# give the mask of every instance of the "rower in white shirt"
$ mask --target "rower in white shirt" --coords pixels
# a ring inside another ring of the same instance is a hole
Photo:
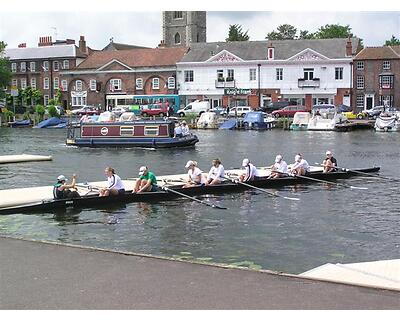
[[[188,169],[188,182],[182,187],[185,188],[199,186],[205,185],[206,181],[205,177],[203,175],[203,171],[198,168],[197,166],[197,162],[192,160],[189,160],[185,166],[186,169]]]
[[[208,174],[207,178],[206,185],[211,185],[220,184],[225,174],[224,172],[224,168],[219,158],[212,160],[212,166]]]
[[[190,134],[188,125],[187,124],[185,120],[183,120],[181,126],[182,136],[186,136]]]
[[[275,159],[275,161],[274,165],[272,165],[271,169],[271,173],[268,178],[268,179],[275,178],[279,178],[284,177],[288,175],[288,168],[287,163],[283,160],[283,156],[281,155],[277,155]]]
[[[243,159],[242,164],[242,168],[243,166],[246,170],[246,173],[241,175],[239,178],[239,181],[242,182],[246,182],[256,180],[260,178],[260,176],[256,167],[251,163],[249,159],[245,158],[247,159]]]
[[[297,154],[295,157],[295,162],[291,167],[291,174],[296,175],[306,175],[309,171],[310,173],[310,167],[308,163],[303,157],[301,154]]]

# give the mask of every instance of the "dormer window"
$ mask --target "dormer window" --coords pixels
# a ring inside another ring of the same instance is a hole
[[[269,47],[268,49],[268,53],[267,60],[274,60],[274,47]]]

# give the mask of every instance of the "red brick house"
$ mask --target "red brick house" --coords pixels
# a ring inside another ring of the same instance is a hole
[[[68,81],[68,105],[73,108],[89,105],[99,106],[104,109],[108,109],[117,105],[123,105],[125,100],[131,100],[137,95],[144,96],[177,94],[176,75],[176,63],[187,53],[187,48],[171,48],[160,47],[151,49],[111,50],[95,52],[79,65],[75,69],[63,72],[63,77]]]
[[[383,105],[387,104],[387,106],[400,108],[400,46],[385,46],[381,47],[367,47],[360,51],[354,59],[353,68],[353,85],[354,91],[352,104],[354,111],[359,111],[362,109],[369,109],[377,105]]]

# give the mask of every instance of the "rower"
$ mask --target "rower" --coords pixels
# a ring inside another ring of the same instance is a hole
[[[115,169],[111,167],[107,167],[104,172],[107,178],[108,183],[108,187],[100,189],[99,194],[99,196],[121,195],[125,194],[125,188],[121,179],[115,172]]]
[[[134,190],[132,193],[151,192],[155,192],[159,190],[156,177],[153,172],[149,171],[147,167],[148,166],[141,166],[139,170],[139,177],[137,181],[136,182]]]
[[[211,185],[220,184],[225,174],[224,172],[224,168],[222,164],[220,159],[217,158],[212,161],[212,166],[208,174],[207,178],[206,185]]]
[[[240,175],[239,180],[241,182],[245,182],[252,181],[260,179],[260,176],[256,167],[251,163],[249,159],[245,158],[242,162],[242,167],[244,167],[247,173]]]
[[[197,186],[201,186],[205,185],[206,181],[205,177],[203,175],[203,171],[198,168],[197,166],[197,162],[192,160],[190,160],[186,163],[185,168],[188,169],[188,174],[189,178],[187,183],[183,186],[183,188],[187,188]]]
[[[337,161],[333,156],[333,154],[330,150],[326,151],[326,157],[324,161],[323,162],[323,167],[324,165],[323,171],[324,173],[331,172],[336,172],[337,170]]]
[[[288,168],[287,163],[283,160],[283,156],[281,155],[277,155],[275,159],[275,163],[272,165],[271,169],[271,173],[268,178],[268,179],[275,178],[279,178],[286,177],[288,174]]]
[[[187,124],[185,120],[183,120],[181,124],[182,136],[186,136],[190,134],[188,125]]]
[[[303,156],[300,153],[295,156],[295,163],[291,165],[291,168],[290,173],[293,175],[305,175],[310,172],[310,167],[308,163],[304,158],[303,160]]]
[[[57,177],[57,182],[58,183],[54,184],[53,190],[53,194],[55,199],[67,199],[78,198],[80,197],[79,193],[75,190],[71,190],[71,189],[75,189],[76,181],[76,174],[73,174],[72,179],[72,183],[68,185],[68,184],[65,183],[69,180],[63,175],[61,175]]]

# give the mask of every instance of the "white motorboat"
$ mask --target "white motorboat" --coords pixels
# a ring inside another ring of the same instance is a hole
[[[219,119],[218,115],[214,112],[203,112],[200,116],[199,120],[197,122],[197,128],[200,129],[218,129],[219,125],[218,119]]]
[[[337,113],[336,109],[334,105],[315,105],[312,109],[312,115],[308,123],[308,130],[321,131],[334,131],[337,124],[341,124],[347,121],[347,117],[340,113]]]
[[[299,131],[306,130],[308,129],[308,125],[311,115],[309,112],[296,112],[294,116],[292,124],[290,126],[290,130]]]
[[[375,130],[378,132],[387,132],[400,131],[400,113],[394,113],[382,112],[377,118],[375,122]]]

